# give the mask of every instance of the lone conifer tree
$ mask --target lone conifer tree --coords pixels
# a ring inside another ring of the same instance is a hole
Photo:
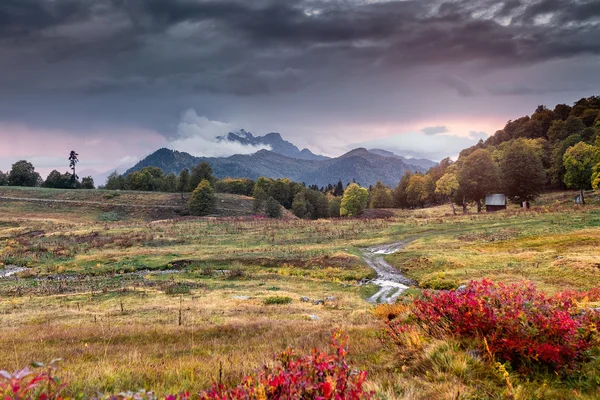
[[[76,171],[76,164],[79,162],[78,157],[78,153],[77,153],[73,150],[71,150],[69,158],[69,162],[70,162],[69,166],[72,171],[73,171],[72,176],[72,181],[76,181],[78,177],[77,178]]]

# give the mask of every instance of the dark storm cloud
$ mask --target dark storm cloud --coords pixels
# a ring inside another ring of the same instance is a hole
[[[19,62],[59,64],[60,68],[41,68],[33,81],[25,72],[3,71],[3,83],[16,79],[26,87],[78,90],[88,93],[115,91],[162,90],[169,88],[177,90],[242,94],[267,93],[296,89],[324,77],[371,73],[390,73],[420,65],[479,63],[486,68],[537,63],[553,59],[600,53],[599,27],[600,1],[544,0],[537,2],[515,1],[386,1],[378,2],[261,0],[257,1],[147,0],[7,0],[0,3],[0,50],[12,58],[10,66],[14,68]],[[473,93],[468,85],[454,77],[445,77],[445,81],[465,97]],[[546,23],[536,23],[536,18],[549,15]]]

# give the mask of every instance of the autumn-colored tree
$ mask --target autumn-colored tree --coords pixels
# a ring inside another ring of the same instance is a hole
[[[210,214],[214,212],[216,207],[215,204],[216,200],[213,188],[208,180],[203,179],[192,193],[189,203],[189,207],[191,214],[201,216]]]
[[[593,170],[592,179],[592,188],[596,190],[600,189],[600,163],[599,163],[594,166]]]
[[[398,185],[394,190],[393,194],[394,206],[397,208],[409,208],[407,197],[407,193],[406,191],[411,178],[413,174],[411,171],[407,170],[402,177]]]
[[[393,206],[393,197],[391,189],[383,184],[381,181],[377,181],[375,186],[371,190],[370,208],[389,208]]]
[[[433,182],[430,176],[426,175],[419,174],[411,175],[406,191],[408,204],[413,207],[424,207],[429,201],[434,190],[433,187]]]
[[[580,190],[581,202],[585,205],[584,194],[584,190],[592,187],[592,181],[593,169],[600,161],[600,148],[580,142],[568,149],[563,158],[565,169],[564,183],[569,187],[575,188]]]
[[[446,173],[437,181],[436,186],[436,192],[446,197],[451,205],[453,214],[456,215],[454,204],[452,198],[459,187],[459,184],[456,175],[452,173]]]
[[[345,217],[349,217],[356,216],[366,208],[368,201],[369,194],[367,189],[361,187],[355,183],[351,183],[346,189],[342,198],[340,209],[340,215]]]
[[[457,176],[460,188],[466,199],[477,203],[477,211],[481,213],[481,202],[484,198],[486,194],[490,193],[497,189],[499,185],[499,178],[498,167],[494,162],[489,151],[482,149],[477,149],[464,159],[460,168]]]

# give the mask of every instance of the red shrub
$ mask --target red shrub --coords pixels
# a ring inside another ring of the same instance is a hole
[[[337,333],[332,336],[332,352],[322,352],[314,349],[310,355],[297,355],[291,350],[284,351],[276,360],[278,364],[272,368],[265,367],[255,375],[246,377],[239,386],[232,388],[214,384],[211,390],[195,395],[185,392],[175,395],[166,396],[164,400],[187,400],[191,399],[214,400],[286,399],[349,400],[370,399],[373,395],[362,388],[368,373],[364,371],[353,370],[346,361],[347,351],[346,338]],[[13,374],[0,370],[0,400],[58,400],[60,391],[64,386],[51,374],[52,370],[35,375],[27,368]],[[155,400],[156,396],[151,392],[140,391],[136,393],[128,392],[102,398],[109,400]]]
[[[596,327],[600,321],[600,313],[590,310],[583,312],[577,309],[571,299],[564,295],[550,297],[539,291],[530,283],[512,284],[514,285],[495,284],[488,280],[469,283],[464,291],[455,291],[425,292],[423,298],[414,301],[412,313],[418,324],[429,329],[431,333],[440,332],[466,338],[475,338],[483,348],[494,356],[520,367],[541,364],[553,369],[575,366],[575,362],[583,358],[592,346],[598,345],[598,336]]]
[[[55,369],[53,361],[43,372],[35,373],[27,367],[11,374],[6,371],[0,371],[0,397],[4,400],[23,400],[28,399],[51,400],[56,400],[61,399],[60,392],[65,386],[53,373]]]
[[[331,345],[334,351],[329,353],[313,350],[311,356],[297,355],[291,350],[287,350],[277,358],[278,364],[275,368],[266,368],[254,377],[246,377],[243,383],[235,388],[228,389],[222,386],[215,386],[209,391],[201,394],[201,399],[212,400],[265,399],[334,399],[338,400],[347,399],[371,399],[372,394],[364,391],[363,384],[367,375],[366,371],[353,371],[346,361],[347,350],[346,345],[346,339],[337,334],[333,334]]]

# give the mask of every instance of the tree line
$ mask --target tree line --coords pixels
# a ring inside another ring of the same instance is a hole
[[[41,178],[40,174],[36,171],[32,163],[25,160],[20,160],[13,164],[10,171],[5,173],[0,170],[0,186],[44,187],[50,188],[73,189],[95,189],[94,182],[92,176],[82,177],[81,182],[75,172],[75,165],[79,162],[77,158],[78,154],[72,151],[69,158],[69,162],[72,172],[66,172],[61,174],[58,170],[51,171],[45,180]]]

